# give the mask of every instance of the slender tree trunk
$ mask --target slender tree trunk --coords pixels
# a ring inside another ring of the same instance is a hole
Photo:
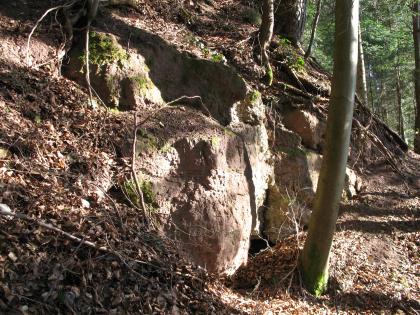
[[[327,123],[326,148],[319,177],[313,213],[310,220],[308,234],[301,257],[300,266],[304,284],[309,291],[318,296],[325,292],[328,280],[329,257],[338,214],[338,206],[343,188],[350,141],[356,83],[358,50],[359,0],[336,0],[336,9],[335,18],[336,22],[335,37],[334,70],[330,103]]]
[[[414,71],[415,79],[414,77],[415,85],[416,113],[414,131],[415,129],[414,144],[414,151],[420,154],[420,2],[416,1],[413,5],[412,9],[413,13],[413,33],[415,56],[415,73]]]
[[[263,0],[263,4],[262,9],[263,7],[262,21],[259,32],[259,38],[261,50],[261,57],[262,65],[265,67],[268,80],[268,85],[271,85],[273,80],[273,72],[269,61],[268,50],[272,37],[273,33],[274,23],[274,0]]]
[[[292,44],[298,46],[300,43],[301,38],[303,34],[306,21],[307,0],[278,0],[278,7],[275,13],[275,23],[274,30],[275,34],[280,35],[290,40]]]
[[[368,66],[369,72],[369,87],[370,93],[371,105],[371,109],[372,113],[376,114],[375,109],[374,99],[373,92],[373,87],[372,83],[373,81],[373,77],[371,75],[371,68],[372,67]]]
[[[357,77],[357,85],[356,89],[357,93],[361,98],[365,105],[369,104],[368,103],[367,90],[366,73],[364,56],[363,49],[363,43],[361,35],[361,29],[359,24],[358,39],[358,56]]]
[[[396,86],[397,105],[398,121],[398,132],[401,138],[405,141],[404,126],[404,122],[402,110],[402,100],[401,87],[400,72],[399,63],[398,61],[397,67]]]
[[[322,0],[318,0],[317,4],[316,13],[313,22],[312,28],[311,35],[307,49],[305,53],[305,59],[309,57],[311,54],[312,48],[314,41],[316,33],[316,31],[319,19],[322,2]]]

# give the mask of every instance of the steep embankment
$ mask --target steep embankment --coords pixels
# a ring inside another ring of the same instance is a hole
[[[260,70],[253,59],[252,34],[256,29],[242,18],[247,6],[231,1],[216,1],[185,6],[162,1],[142,3],[141,9],[102,10],[94,29],[96,38],[117,55],[92,65],[92,84],[108,105],[119,106],[111,111],[89,106],[83,75],[79,73],[81,48],[73,47],[75,65],[64,66],[64,73],[80,84],[52,75],[57,68],[55,59],[37,69],[27,70],[25,44],[31,27],[48,6],[47,1],[30,1],[31,10],[20,10],[28,4],[18,0],[15,5],[0,5],[2,43],[0,61],[0,112],[3,119],[0,129],[0,201],[30,219],[0,217],[0,258],[4,266],[0,283],[0,308],[1,312],[46,313],[211,313],[313,313],[342,310],[352,313],[386,311],[414,313],[418,306],[416,269],[419,223],[419,159],[410,153],[403,163],[398,159],[404,148],[387,128],[360,105],[357,113],[360,124],[373,126],[369,141],[360,142],[360,128],[355,130],[350,166],[358,168],[363,184],[349,170],[348,202],[342,206],[332,261],[333,284],[329,294],[320,300],[312,299],[301,287],[295,272],[297,250],[304,240],[303,231],[285,239],[254,258],[234,276],[226,280],[228,287],[202,269],[187,262],[185,256],[215,271],[232,271],[246,260],[250,237],[265,235],[272,241],[299,228],[298,217],[307,215],[315,186],[322,148],[329,89],[328,76],[313,64],[297,69],[299,53],[283,43],[274,43],[272,55],[277,75],[273,88],[268,88],[259,82]],[[45,21],[32,41],[30,59],[33,65],[41,64],[60,54],[58,29],[47,34],[50,21]],[[140,184],[156,230],[149,230],[144,223],[135,186],[131,177],[135,107],[140,108],[138,121],[148,118],[137,135],[135,167],[141,172]],[[164,103],[184,95],[201,96],[166,107]],[[225,59],[242,75],[217,62]],[[378,144],[372,145],[372,134],[376,135],[388,151]],[[62,230],[56,231],[38,225],[43,221]],[[388,165],[397,164],[401,174],[392,171]],[[271,171],[276,183],[268,182],[267,172]],[[263,197],[269,183],[268,198]],[[354,198],[354,190],[363,190]],[[261,94],[268,112],[264,111]],[[80,240],[72,240],[64,232]]]

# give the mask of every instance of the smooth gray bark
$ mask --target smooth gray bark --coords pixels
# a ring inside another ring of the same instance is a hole
[[[334,68],[330,103],[328,113],[325,153],[321,168],[313,211],[309,225],[308,234],[300,260],[300,268],[304,284],[308,291],[318,296],[325,292],[328,280],[329,257],[338,214],[338,207],[341,197],[343,188],[350,141],[356,83],[358,51],[359,0],[336,0],[336,9],[335,18],[336,22],[335,39]]]
[[[305,59],[309,57],[311,54],[312,48],[315,38],[317,27],[319,20],[320,12],[322,4],[322,0],[318,0],[317,4],[316,13],[313,22],[311,33],[311,35],[307,49],[305,53]]]
[[[360,26],[359,25],[358,38],[358,56],[357,77],[357,90],[356,88],[357,93],[361,98],[365,105],[368,105],[367,89],[366,74],[365,63],[363,49],[363,43],[362,39]]]
[[[398,121],[398,132],[401,138],[405,141],[404,126],[404,121],[402,109],[402,98],[401,87],[400,70],[399,63],[397,66],[396,88],[397,105]]]
[[[415,129],[414,146],[414,151],[420,155],[420,2],[416,1],[412,6],[413,16],[413,33],[415,56],[415,71],[414,75],[415,87],[416,112],[414,131]]]

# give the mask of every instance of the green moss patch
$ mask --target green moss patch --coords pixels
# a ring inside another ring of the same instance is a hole
[[[128,55],[124,49],[119,45],[115,38],[110,35],[101,33],[93,32],[89,32],[89,51],[90,63],[99,66],[107,65],[116,62],[122,63],[128,59]],[[85,60],[85,54],[82,59]]]
[[[138,75],[130,78],[132,82],[134,82],[138,89],[141,91],[154,89],[155,87],[154,83],[146,76],[144,75]]]
[[[142,192],[144,201],[146,205],[153,209],[157,207],[156,197],[153,191],[153,187],[151,181],[141,181],[139,184]],[[139,194],[138,194],[135,186],[135,182],[133,180],[129,180],[124,183],[122,187],[126,196],[135,206],[140,207],[141,203]]]
[[[278,152],[287,154],[288,156],[294,158],[292,157],[306,156],[306,152],[300,148],[286,147],[285,147],[280,146],[275,148],[275,151]]]
[[[253,90],[248,96],[248,97],[250,101],[251,105],[255,105],[261,98],[261,93],[259,91],[255,90]]]

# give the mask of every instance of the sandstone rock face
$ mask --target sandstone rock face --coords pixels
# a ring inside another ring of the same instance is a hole
[[[267,199],[267,207],[264,216],[264,234],[271,242],[276,242],[282,238],[296,232],[296,227],[307,223],[310,215],[310,207],[315,194],[318,175],[322,158],[318,154],[297,148],[283,148],[283,152],[277,153],[274,157],[274,174],[275,184],[269,187]]]
[[[131,35],[131,49],[127,51],[120,45],[121,39],[108,34],[97,34],[91,41],[91,84],[106,104],[125,110],[140,109],[144,113],[183,96],[173,107],[166,108],[159,112],[155,120],[148,122],[139,132],[136,147],[139,156],[136,164],[151,210],[160,223],[160,229],[167,235],[179,241],[187,256],[194,262],[215,273],[232,273],[247,260],[249,243],[251,234],[260,234],[260,214],[265,200],[268,183],[272,170],[268,163],[269,153],[267,132],[264,125],[265,109],[259,92],[249,89],[244,80],[229,67],[220,63],[194,58],[178,51],[156,35],[139,30]],[[79,46],[71,49],[69,62],[63,69],[64,75],[84,85],[84,74],[79,71],[83,66],[83,47]],[[129,158],[130,145],[126,142],[120,150]]]
[[[234,104],[245,100],[249,92],[244,80],[231,68],[220,63],[192,57],[179,51],[156,35],[137,29],[131,36],[131,49],[126,51],[120,43],[124,41],[111,34],[99,33],[93,33],[91,40],[91,85],[108,106],[117,107],[123,110],[130,110],[138,106],[138,108],[147,110],[167,102],[173,101],[183,96],[194,97],[181,100],[188,105],[208,112],[223,125],[228,125],[232,119],[231,110]],[[82,43],[73,47],[69,54],[69,59],[62,69],[65,76],[85,86],[85,74],[81,72],[84,62],[84,49]]]
[[[270,241],[275,242],[286,236],[296,232],[296,227],[302,224],[308,224],[315,195],[322,162],[322,156],[314,152],[291,147],[283,148],[283,152],[276,154],[274,158],[274,169],[275,185],[271,185],[268,191],[267,202],[267,208],[264,214],[264,233]],[[361,185],[361,180],[352,169],[347,168],[344,188],[343,193],[343,198],[351,198],[360,191]]]
[[[294,110],[287,113],[284,116],[283,122],[286,128],[292,131],[300,136],[302,140],[302,144],[306,147],[310,149],[317,150],[322,152],[324,145],[324,137],[326,129],[326,123],[320,120],[315,116],[307,111],[303,110]]]
[[[149,74],[150,70],[147,65],[143,56],[139,54],[131,52],[127,52],[118,42],[115,36],[109,34],[93,32],[90,39],[90,68],[91,86],[104,102],[107,106],[117,108],[121,110],[145,109],[149,109],[163,105],[164,101],[159,90],[150,78]],[[79,83],[86,86],[85,72],[85,57],[83,45],[76,45],[69,53],[69,61],[63,65],[63,74],[67,77]]]
[[[161,147],[145,146],[140,137],[138,146],[140,154],[138,161],[139,176],[143,182],[151,183],[157,215],[162,231],[177,241],[191,260],[212,272],[229,274],[234,272],[239,266],[247,261],[251,230],[256,221],[256,195],[259,175],[254,175],[252,162],[259,158],[255,151],[259,148],[257,144],[251,149],[246,146],[246,140],[231,130],[221,126],[190,108],[183,111],[174,107],[166,115],[170,115],[170,121],[161,116],[160,121],[165,121],[166,128],[173,131],[171,135],[158,133],[154,135],[165,143]],[[188,122],[181,125],[174,122],[173,117],[181,120],[185,117],[189,118]],[[253,136],[259,137],[256,131]]]

